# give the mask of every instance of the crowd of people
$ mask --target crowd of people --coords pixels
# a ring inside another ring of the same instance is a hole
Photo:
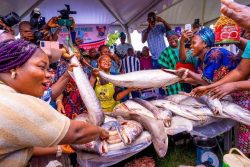
[[[99,138],[103,139],[108,137],[108,132],[97,126],[73,120],[79,114],[87,112],[75,82],[70,76],[70,72],[77,65],[69,63],[70,56],[58,50],[63,55],[56,63],[50,59],[54,55],[46,55],[36,42],[30,21],[22,21],[19,25],[21,39],[15,39],[10,28],[0,31],[0,104],[1,124],[0,165],[11,166],[24,166],[29,162],[31,166],[38,166],[47,164],[51,159],[57,159],[66,166],[76,165],[73,148],[64,144],[85,143]],[[239,50],[238,55],[215,45],[215,36],[213,30],[195,23],[190,31],[185,29],[180,37],[168,23],[153,12],[148,13],[148,26],[142,33],[142,42],[147,42],[149,47],[145,46],[136,54],[132,45],[126,42],[126,33],[120,32],[120,43],[116,48],[115,53],[112,53],[107,45],[102,45],[98,49],[93,48],[85,50],[79,46],[83,42],[77,38],[74,44],[74,54],[81,63],[83,71],[88,75],[89,79],[104,112],[112,112],[114,107],[119,103],[130,98],[141,97],[145,91],[137,88],[121,88],[99,77],[100,70],[113,75],[122,74],[141,70],[158,69],[165,68],[175,70],[177,75],[183,78],[183,82],[155,90],[161,96],[174,95],[184,90],[194,96],[200,96],[208,93],[214,98],[222,98],[230,93],[237,104],[250,110],[250,85],[248,80],[250,72],[248,68],[250,55],[250,8],[234,2],[222,1],[224,5],[221,11],[224,15],[234,20],[244,30],[240,42],[237,46]],[[240,123],[238,127],[237,145],[246,155],[250,155],[250,127]],[[47,41],[57,41],[57,35],[61,32],[61,28],[58,24],[54,33],[50,31],[50,25],[55,25],[53,17],[41,30],[45,32]],[[164,41],[165,36],[170,46],[167,47]]]

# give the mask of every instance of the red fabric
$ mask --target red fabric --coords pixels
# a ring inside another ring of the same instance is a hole
[[[182,63],[178,62],[176,65],[176,70],[180,69],[181,68],[185,68],[190,70],[194,72],[195,70],[195,66],[193,64],[189,63]]]

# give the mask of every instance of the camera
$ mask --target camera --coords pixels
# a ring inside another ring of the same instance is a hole
[[[41,14],[40,10],[37,8],[36,8],[31,12],[30,17],[30,21],[32,28],[38,30],[40,29],[46,24],[45,17],[42,17]]]
[[[37,8],[36,8],[31,12],[30,17],[30,23],[32,28],[33,34],[34,32],[35,43],[39,43],[40,41],[45,40],[45,35],[39,30],[46,24],[45,17],[42,17],[41,14],[40,10]]]
[[[77,12],[75,11],[71,11],[70,9],[70,5],[65,4],[66,8],[67,9],[63,9],[58,11],[60,14],[60,19],[58,20],[58,24],[61,26],[71,27],[73,24],[73,19],[68,16],[71,14],[77,14]]]
[[[16,24],[20,22],[21,19],[20,18],[18,14],[14,12],[12,12],[10,13],[5,16],[0,16],[0,19],[6,26],[11,27]],[[0,29],[3,29],[4,27],[3,28],[0,24]]]

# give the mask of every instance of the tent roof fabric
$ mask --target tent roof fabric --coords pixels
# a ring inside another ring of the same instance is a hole
[[[27,13],[27,15],[21,20],[29,20],[29,16],[31,9],[35,6],[40,9],[41,13],[46,19],[47,22],[51,17],[60,15],[57,11],[65,8],[64,4],[68,4],[71,6],[71,10],[77,11],[77,15],[71,15],[74,17],[77,24],[110,24],[115,26],[122,25],[131,29],[142,29],[146,24],[147,13],[154,11],[172,25],[181,25],[193,22],[195,18],[200,18],[201,22],[208,23],[219,17],[220,13],[220,0],[118,0],[69,0],[71,1],[63,0],[1,0],[0,15],[5,15],[13,11],[17,13],[21,16]],[[238,2],[244,4],[250,4],[249,0],[235,0]]]

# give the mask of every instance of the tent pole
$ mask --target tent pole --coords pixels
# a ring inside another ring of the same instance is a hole
[[[127,35],[127,37],[128,43],[132,45],[131,40],[131,36],[129,32],[129,30],[127,25],[125,25],[125,31]]]
[[[32,10],[41,4],[44,0],[38,0],[29,8],[20,16],[21,20],[27,16]]]
[[[202,26],[204,26],[205,18],[205,10],[206,4],[206,0],[203,0],[202,3],[202,21],[201,19],[202,23]]]

